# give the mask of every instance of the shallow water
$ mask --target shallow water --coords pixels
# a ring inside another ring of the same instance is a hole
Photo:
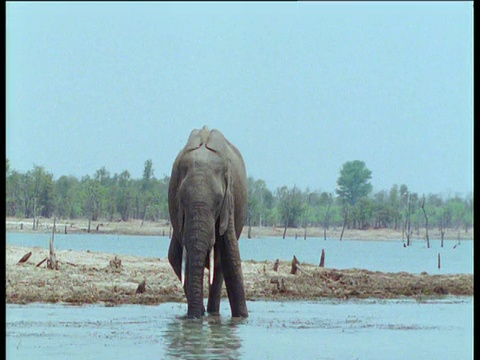
[[[239,241],[242,260],[255,260],[259,261],[280,259],[290,262],[294,254],[301,262],[318,264],[323,248],[326,254],[325,267],[338,269],[361,268],[373,271],[396,272],[404,271],[414,273],[426,272],[430,274],[473,273],[473,241],[469,240],[463,241],[457,246],[457,241],[445,241],[445,246],[441,249],[439,240],[431,240],[431,248],[427,248],[424,241],[414,240],[412,247],[404,248],[401,240],[395,241],[355,241],[332,239],[323,240],[319,238],[297,239],[266,238],[256,239],[243,239]],[[151,257],[166,258],[170,241],[168,237],[82,234],[56,234],[55,239],[55,250],[74,250],[103,252]],[[38,246],[48,249],[50,234],[12,233],[6,233],[7,244],[29,246]],[[438,253],[441,253],[441,270],[438,269]]]
[[[249,318],[239,321],[231,318],[228,301],[222,301],[220,317],[209,317],[199,321],[191,321],[180,319],[186,312],[186,304],[167,303],[156,306],[129,305],[114,307],[91,305],[78,307],[54,304],[6,305],[6,359],[108,359],[128,358],[156,359],[167,358],[198,359],[402,359],[473,359],[473,297],[457,297],[419,303],[413,300],[402,301],[354,300],[344,301],[248,302]]]
[[[156,306],[127,305],[115,307],[105,307],[101,305],[75,306],[52,304],[6,305],[6,359],[109,359],[128,358],[157,359],[161,358],[206,359],[431,359],[451,358],[466,359],[473,358],[473,297],[449,297],[442,300],[417,301],[335,300],[280,302],[248,301],[249,318],[239,321],[231,318],[228,300],[222,300],[221,317],[208,317],[201,321],[190,321],[179,319],[186,314],[186,304],[167,303]],[[431,249],[427,249],[424,242],[416,241],[411,248],[403,248],[401,241],[343,241],[313,238],[305,240],[264,238],[255,240],[241,239],[240,244],[242,260],[291,260],[294,253],[302,262],[318,264],[322,248],[326,253],[326,268],[365,268],[371,270],[440,273],[473,273],[473,241],[464,241],[453,249],[456,242],[448,241],[443,249],[433,240]],[[94,251],[162,258],[167,256],[169,241],[167,237],[74,234],[68,235],[57,234],[55,238],[55,249],[62,250]],[[49,234],[6,233],[7,244],[48,248]],[[437,256],[440,251],[442,259],[442,269],[437,270]]]

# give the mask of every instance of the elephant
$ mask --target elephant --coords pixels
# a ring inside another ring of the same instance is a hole
[[[219,315],[222,286],[225,281],[232,317],[248,317],[240,254],[238,243],[246,217],[248,202],[248,193],[245,164],[239,150],[227,140],[221,132],[215,129],[209,130],[205,125],[201,130],[196,129],[192,131],[184,148],[178,154],[173,164],[168,193],[168,202],[170,219],[173,230],[168,253],[169,262],[175,273],[182,283],[188,305],[187,318],[200,318],[206,314],[203,302],[203,282],[205,267],[209,272],[209,293],[207,307],[207,312],[211,315]]]

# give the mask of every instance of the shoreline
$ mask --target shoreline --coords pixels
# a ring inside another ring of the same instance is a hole
[[[108,306],[127,304],[153,305],[168,302],[186,302],[181,283],[176,277],[166,258],[161,258],[120,255],[121,266],[116,266],[114,262],[115,254],[98,252],[63,250],[56,251],[56,257],[60,264],[59,270],[46,269],[46,264],[36,267],[48,254],[48,250],[43,248],[6,245],[6,304],[46,303],[91,304],[101,304]],[[455,296],[473,296],[473,274],[443,274],[431,275],[426,273],[416,274],[404,272],[388,273],[363,269],[343,269],[325,268],[305,263],[300,264],[303,271],[290,274],[292,261],[280,261],[277,272],[273,270],[274,261],[258,261],[248,260],[242,262],[246,299],[250,301],[260,300],[275,301],[336,299],[340,300],[357,299],[414,299],[418,301]],[[136,293],[138,286],[144,279],[146,283],[146,292]],[[204,286],[204,295],[208,294],[208,273],[205,271]],[[28,251],[32,253],[28,260],[21,264],[16,264]],[[226,289],[223,285],[222,298],[226,298]]]
[[[137,220],[129,220],[127,221],[92,221],[90,225],[90,234],[102,234],[142,236],[170,236],[171,229],[167,222],[157,222]],[[402,241],[402,231],[383,228],[362,230],[354,229],[345,229],[343,240],[361,240]],[[37,229],[33,231],[33,219],[6,218],[6,232],[23,233],[52,233],[53,225],[53,219],[39,219]],[[70,220],[57,219],[56,224],[56,234],[75,234],[88,233],[88,221],[84,219]],[[284,228],[263,227],[251,227],[251,239],[258,239],[266,237],[275,237],[282,238]],[[446,229],[444,237],[445,241],[461,240],[474,240],[474,228],[468,230]],[[304,239],[305,228],[287,228],[286,238]],[[308,227],[307,232],[307,238],[324,238],[324,230],[320,227]],[[413,232],[411,239],[416,241],[425,240],[425,228]],[[341,228],[326,230],[327,238],[340,239]],[[440,231],[436,228],[430,228],[429,237],[431,241],[440,241]],[[248,239],[248,226],[244,226],[241,239]]]

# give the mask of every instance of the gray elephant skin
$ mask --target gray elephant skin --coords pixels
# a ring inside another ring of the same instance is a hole
[[[238,241],[242,231],[247,211],[248,194],[245,165],[239,150],[227,140],[219,130],[204,128],[192,131],[186,145],[179,153],[173,165],[169,187],[168,200],[170,218],[173,230],[168,256],[170,264],[183,285],[188,305],[187,318],[198,318],[203,316],[205,312],[203,301],[203,287],[204,271],[207,267],[209,274],[209,292],[207,310],[209,314],[219,314],[222,287],[224,280],[233,317],[248,317]]]

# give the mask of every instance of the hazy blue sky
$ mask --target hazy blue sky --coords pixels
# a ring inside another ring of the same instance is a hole
[[[174,159],[193,129],[207,125],[220,130],[244,154],[248,175],[265,180],[271,191],[280,185],[334,191],[343,162],[362,159],[372,172],[374,190],[388,190],[392,185],[405,183],[412,191],[429,193],[470,192],[473,188],[473,2],[393,2],[351,3],[347,2],[233,3],[6,3],[6,153],[12,168],[24,172],[38,165],[53,173],[56,179],[62,175],[92,175],[103,166],[113,174],[128,169],[133,178],[141,178],[145,160],[152,159],[156,177],[170,174]]]

